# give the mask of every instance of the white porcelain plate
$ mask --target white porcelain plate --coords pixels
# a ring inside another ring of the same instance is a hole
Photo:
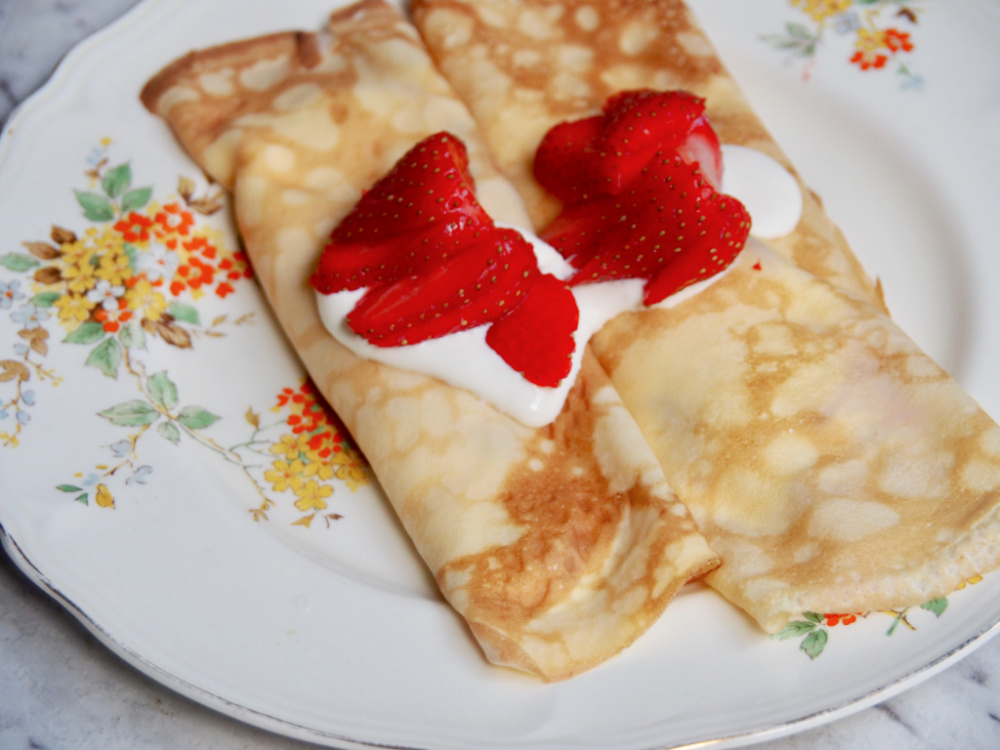
[[[162,683],[239,719],[296,737],[342,747],[485,748],[657,748],[709,741],[728,747],[796,731],[887,698],[956,660],[994,630],[1000,617],[1000,577],[990,576],[945,599],[903,612],[803,618],[791,638],[770,639],[710,590],[689,586],[650,632],[622,655],[577,679],[553,685],[486,664],[457,616],[441,601],[359,456],[316,401],[247,272],[224,202],[136,97],[147,77],[188,49],[283,28],[318,29],[335,0],[149,0],[69,55],[48,84],[10,119],[0,143],[0,518],[5,548],[26,572],[124,658]],[[1000,416],[1000,339],[989,330],[1000,318],[1000,299],[990,285],[1000,272],[991,216],[1000,193],[1000,47],[1000,3],[988,0],[942,3],[878,0],[740,3],[700,0],[692,3],[729,66],[872,272],[883,278],[889,304],[902,324],[994,414]]]

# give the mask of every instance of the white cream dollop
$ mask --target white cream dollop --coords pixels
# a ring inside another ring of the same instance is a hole
[[[572,289],[580,313],[570,374],[555,388],[534,385],[511,368],[485,341],[488,324],[402,347],[377,347],[352,331],[345,320],[367,289],[316,295],[321,319],[333,337],[357,355],[397,367],[436,377],[454,386],[468,390],[529,427],[540,427],[552,422],[560,412],[579,371],[586,342],[610,320],[623,312],[643,309],[643,278],[578,285]],[[796,227],[803,205],[797,182],[783,167],[768,156],[744,147],[723,146],[724,170],[723,191],[745,203],[753,220],[751,235],[765,239],[785,235]],[[533,247],[540,270],[565,280],[575,271],[555,249],[524,228],[496,223],[519,231]],[[655,307],[671,307],[693,296],[725,275],[725,270],[658,303]]]
[[[771,157],[748,147],[726,144],[721,147],[723,160],[722,192],[737,198],[747,208],[752,220],[751,235],[760,239],[775,239],[793,232],[801,217],[803,206],[803,197],[798,183],[786,169]]]

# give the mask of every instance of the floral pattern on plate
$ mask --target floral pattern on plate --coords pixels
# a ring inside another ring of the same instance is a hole
[[[803,78],[808,79],[820,48],[832,34],[851,40],[851,49],[845,59],[862,71],[878,71],[894,68],[901,81],[901,88],[918,89],[923,85],[923,78],[912,71],[907,61],[915,46],[911,31],[917,26],[922,9],[916,0],[789,0],[790,4],[809,18],[807,22],[787,22],[783,33],[763,35],[762,40],[776,49],[788,52],[790,60],[804,59]]]
[[[181,176],[175,198],[157,202],[152,186],[135,186],[129,161],[110,166],[108,138],[87,157],[87,188],[74,190],[77,203],[90,224],[80,231],[53,224],[48,239],[23,241],[24,251],[10,251],[0,257],[8,278],[0,278],[0,310],[8,313],[19,340],[12,344],[13,356],[0,361],[0,446],[15,449],[31,429],[32,409],[40,398],[39,385],[60,386],[65,378],[45,362],[53,343],[81,348],[84,365],[122,382],[122,390],[132,396],[99,410],[96,415],[127,431],[109,447],[111,459],[56,485],[80,503],[115,508],[115,482],[124,487],[147,483],[155,467],[141,461],[139,447],[152,432],[173,444],[197,445],[240,467],[259,495],[260,503],[249,511],[254,521],[266,520],[279,499],[289,498],[297,513],[294,524],[309,527],[315,519],[338,520],[342,516],[327,508],[336,484],[355,491],[373,481],[364,459],[347,438],[345,430],[308,380],[282,389],[268,409],[279,416],[267,422],[252,405],[242,414],[251,431],[245,441],[224,447],[210,436],[210,427],[222,417],[206,407],[184,401],[179,387],[167,369],[150,372],[144,354],[161,345],[177,350],[193,350],[196,342],[225,336],[227,328],[253,324],[253,313],[217,315],[206,323],[198,303],[208,295],[225,300],[253,275],[246,254],[229,246],[223,232],[199,220],[225,206],[221,190],[198,192],[195,181]]]

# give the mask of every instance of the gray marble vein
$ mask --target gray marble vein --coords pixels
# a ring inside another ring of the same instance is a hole
[[[247,726],[180,696],[143,675],[102,646],[74,617],[30,582],[4,554],[0,552],[0,750],[151,750],[165,748],[176,750],[292,750],[311,746]],[[819,728],[757,745],[768,750],[883,750],[893,748],[916,750],[1000,748],[1000,642],[998,638],[941,674],[887,702]],[[64,53],[85,36],[111,22],[135,4],[137,0],[0,0],[0,123],[6,119],[14,107],[44,83]]]

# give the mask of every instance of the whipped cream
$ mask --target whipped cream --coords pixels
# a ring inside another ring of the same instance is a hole
[[[586,344],[609,320],[624,312],[643,309],[644,278],[578,285],[572,289],[580,314],[570,372],[557,388],[537,386],[520,376],[486,342],[486,325],[401,347],[377,347],[352,331],[345,320],[367,288],[330,294],[316,293],[320,316],[325,326],[338,341],[359,356],[431,376],[473,393],[529,427],[542,427],[557,417],[577,376]],[[742,146],[722,146],[724,163],[723,191],[739,199],[747,208],[752,218],[751,236],[766,240],[782,236],[795,229],[802,211],[802,197],[797,182],[780,164],[764,154]],[[575,270],[556,250],[526,229],[496,222],[498,226],[516,229],[532,245],[540,271],[567,280]],[[690,286],[653,306],[670,308],[695,295],[724,276],[729,269]]]

